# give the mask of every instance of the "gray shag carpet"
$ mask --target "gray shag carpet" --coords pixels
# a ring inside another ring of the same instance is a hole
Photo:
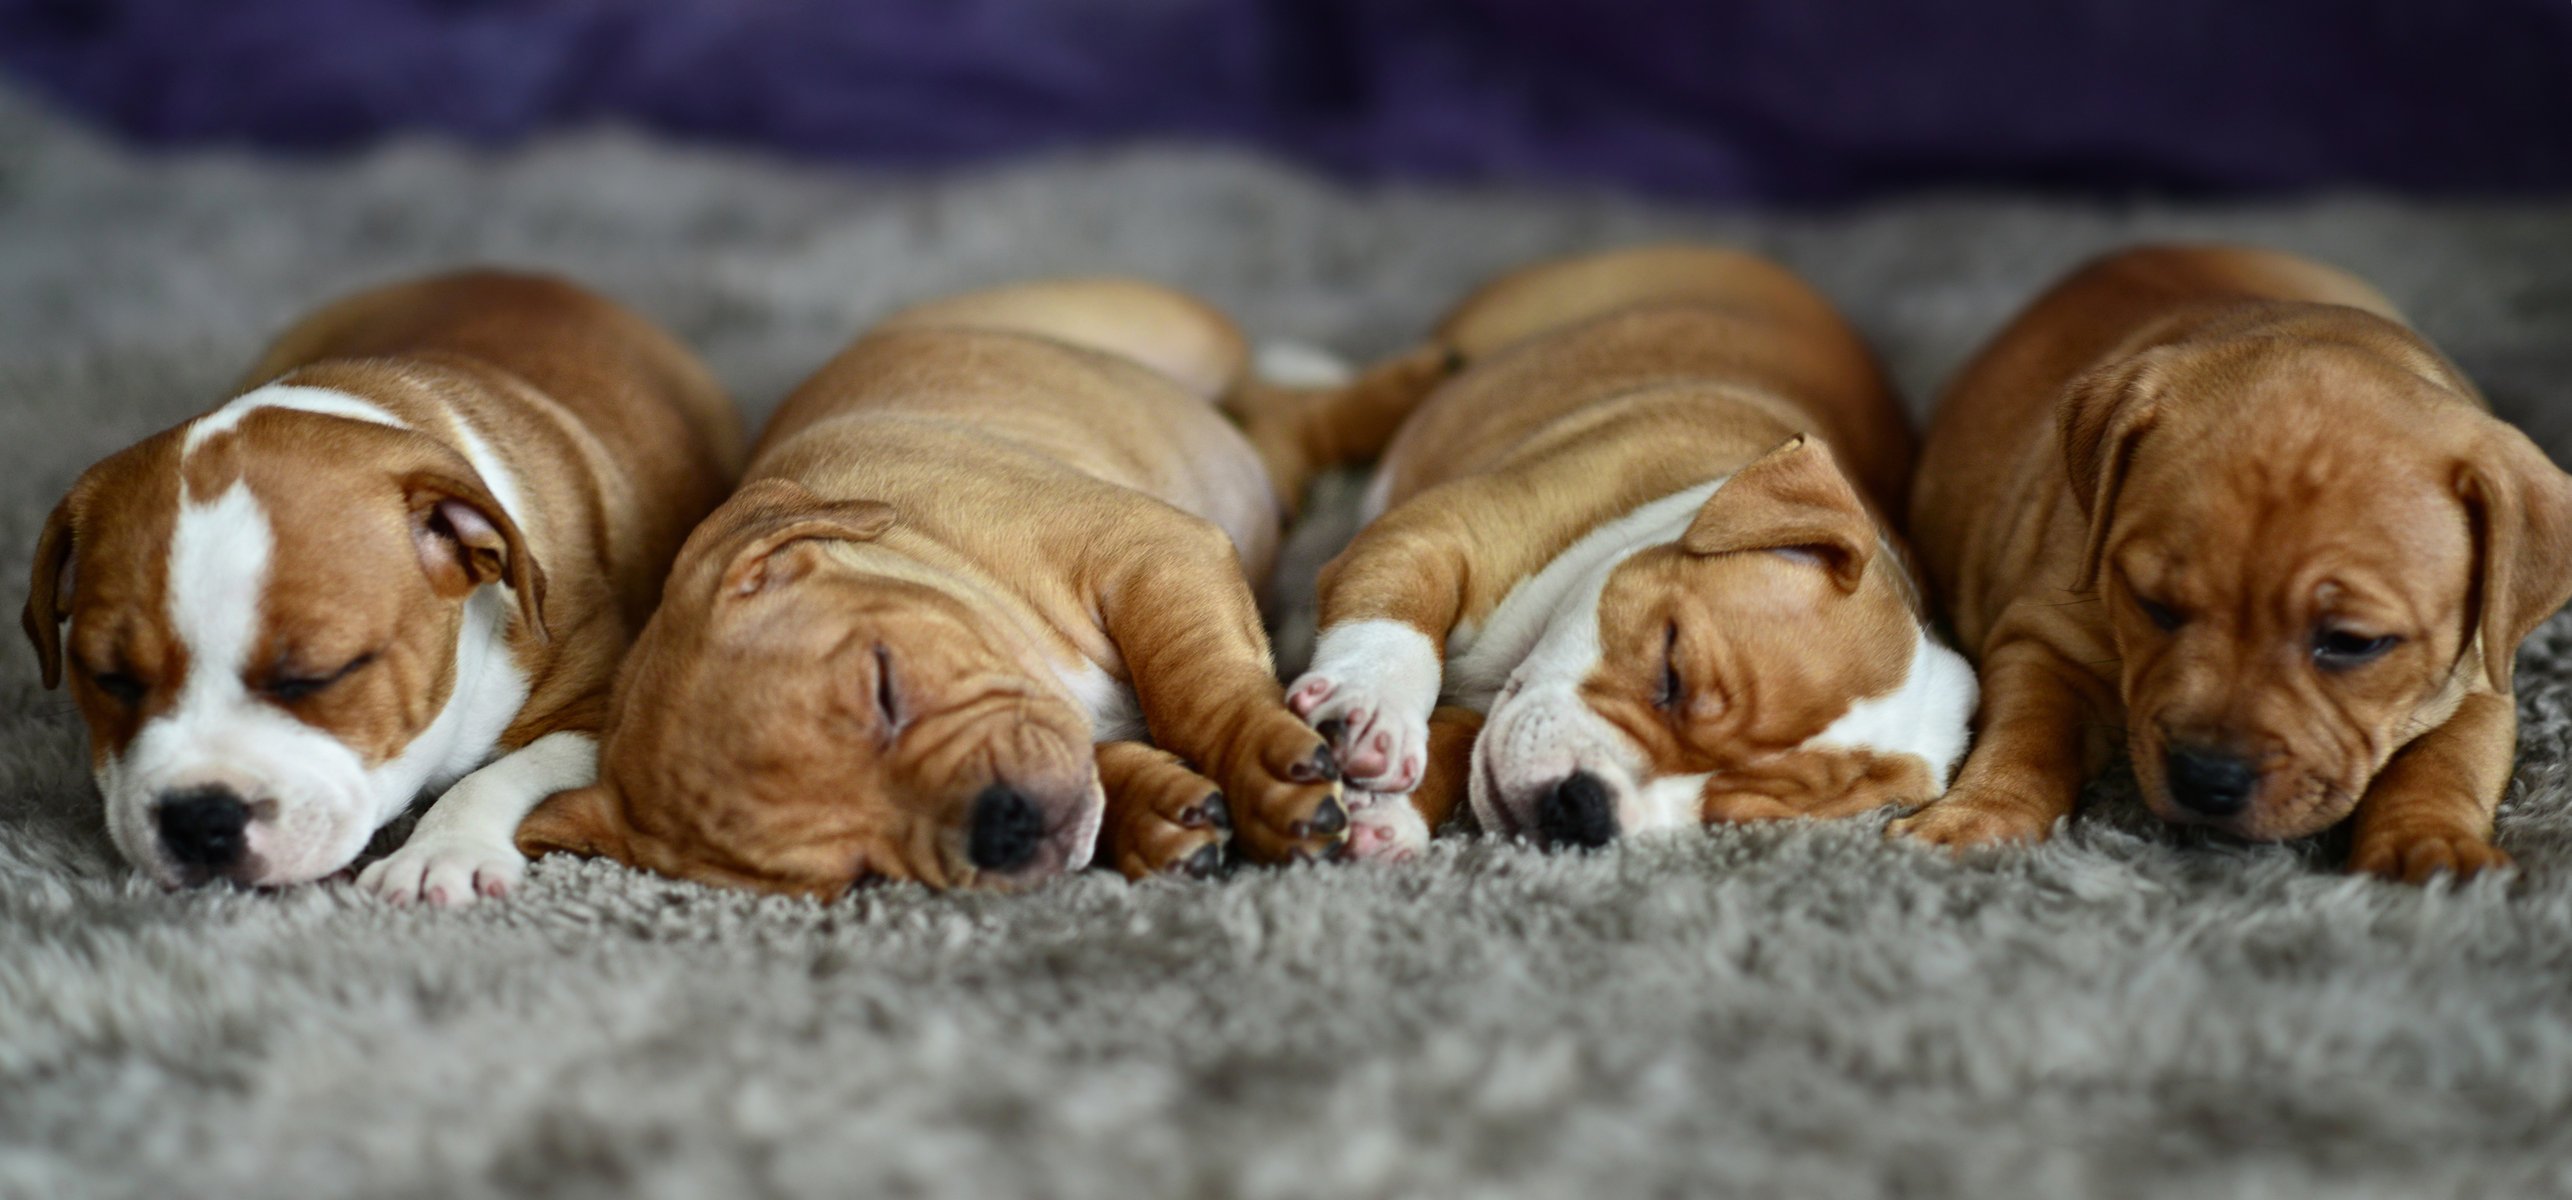
[[[1568,858],[1485,840],[1445,843],[1415,866],[1251,871],[1216,885],[1129,885],[1094,874],[1013,899],[886,889],[827,906],[682,886],[603,863],[543,861],[515,898],[454,913],[387,909],[341,886],[164,894],[119,866],[101,829],[74,715],[12,636],[0,660],[0,1196],[612,1195],[2128,1197],[2572,1195],[2572,621],[2556,620],[2522,655],[2526,736],[2500,838],[2523,866],[2508,878],[2421,891],[2340,877],[2331,846],[2250,847],[2160,833],[2110,784],[2068,834],[2042,849],[1959,865],[1880,840],[1880,824],[1723,830]],[[2376,280],[2550,447],[2572,447],[2572,204],[2423,205],[2359,198],[2220,209],[1955,196],[1800,217],[1707,212],[1594,195],[1343,186],[1219,149],[1149,147],[928,178],[871,177],[590,133],[493,156],[416,143],[325,163],[131,155],[0,96],[0,560],[19,570],[41,515],[84,464],[205,405],[291,313],[346,287],[468,260],[558,268],[643,307],[699,346],[755,416],[858,327],[904,300],[1021,275],[1125,270],[1201,289],[1265,336],[1296,336],[1360,355],[1392,349],[1484,273],[1535,255],[1677,235],[1759,247],[1808,272],[1867,329],[1917,399],[2045,280],[2092,251],[2144,236],[2244,238],[2328,257]],[[1327,551],[1329,511],[1302,544]]]

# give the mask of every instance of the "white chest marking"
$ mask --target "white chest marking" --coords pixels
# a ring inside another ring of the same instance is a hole
[[[1138,701],[1131,687],[1119,681],[1095,663],[1083,659],[1071,664],[1056,664],[1056,674],[1075,702],[1090,716],[1094,743],[1144,739],[1146,733]]]
[[[1589,663],[1564,663],[1565,668],[1584,671],[1596,661],[1597,604],[1609,572],[1637,551],[1677,540],[1727,476],[1653,500],[1591,530],[1535,573],[1516,582],[1482,625],[1462,624],[1449,635],[1446,694],[1456,703],[1487,713],[1497,692],[1559,624],[1578,622],[1590,640]]]
[[[182,442],[182,456],[191,453],[208,439],[237,427],[250,413],[264,409],[279,409],[321,414],[406,429],[410,426],[381,406],[334,389],[272,384],[244,393],[190,424]]]

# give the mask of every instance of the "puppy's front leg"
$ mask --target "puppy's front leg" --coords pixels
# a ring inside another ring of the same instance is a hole
[[[1209,523],[1192,519],[1158,535],[1114,541],[1119,559],[1106,566],[1096,598],[1106,633],[1119,649],[1153,743],[1175,753],[1221,786],[1233,814],[1237,844],[1254,860],[1272,862],[1337,855],[1347,836],[1348,820],[1340,795],[1338,766],[1320,736],[1285,708],[1243,565],[1229,538]]]
[[[553,793],[594,783],[597,778],[597,740],[591,733],[562,731],[545,735],[457,781],[422,815],[402,847],[362,871],[357,885],[399,905],[419,899],[434,905],[466,905],[480,896],[501,897],[521,879],[525,861],[513,842],[520,822],[539,803]]]
[[[2509,777],[2516,750],[2515,707],[2510,695],[2478,692],[2468,696],[2449,719],[2398,751],[2369,787],[2357,807],[2349,870],[2418,884],[2443,871],[2463,877],[2510,865],[2509,857],[2490,842],[2493,817]]]
[[[2073,812],[2082,785],[2100,767],[2105,751],[2094,731],[2104,708],[2114,702],[2101,679],[2040,640],[2020,639],[1996,645],[1985,657],[1974,744],[1949,792],[1917,813],[1893,823],[1888,832],[1955,849],[2002,843],[2043,841],[2057,821]]]
[[[1328,737],[1351,785],[1373,795],[1402,794],[1418,787],[1427,768],[1429,721],[1442,689],[1444,640],[1457,621],[1463,602],[1463,554],[1443,515],[1452,505],[1415,503],[1393,511],[1365,530],[1326,570],[1321,581],[1321,626],[1311,667],[1288,688],[1288,706]]]

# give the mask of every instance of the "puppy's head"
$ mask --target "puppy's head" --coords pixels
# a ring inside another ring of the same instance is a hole
[[[23,622],[49,687],[66,678],[89,732],[91,759],[114,842],[132,863],[169,886],[226,878],[262,886],[314,879],[342,868],[423,789],[469,767],[458,748],[497,735],[525,693],[502,634],[507,612],[540,631],[544,575],[507,510],[476,465],[355,396],[309,388],[271,387],[105,460],[81,476],[41,531]]]
[[[1029,669],[1014,637],[940,588],[902,577],[892,559],[854,570],[845,556],[893,527],[894,510],[874,501],[825,501],[794,482],[770,478],[749,483],[691,536],[615,687],[598,785],[553,796],[521,825],[520,849],[602,855],[684,879],[830,897],[860,881],[903,878],[940,886],[1018,887],[1086,864],[1103,811],[1087,718],[1055,681]]]
[[[1498,695],[1476,747],[1469,793],[1485,827],[1593,846],[1621,833],[1690,826],[1725,815],[1725,799],[1756,798],[1743,815],[1830,815],[1933,798],[1962,749],[1975,697],[1971,669],[1924,631],[1899,557],[1886,548],[1873,518],[1822,445],[1798,436],[1738,472],[1701,500],[1687,493],[1625,519],[1636,527],[1592,534],[1625,541],[1566,585],[1540,639]]]
[[[2129,753],[2148,804],[2162,818],[2267,840],[2312,834],[2345,818],[2385,763],[2410,740],[2445,720],[2477,680],[2506,691],[2516,644],[2572,593],[2572,482],[2523,436],[2464,400],[2448,367],[2389,325],[2368,339],[2269,339],[2162,347],[2107,366],[2076,382],[2063,411],[2062,438],[2071,484],[2091,518],[2079,584],[2096,590],[2120,656]]]

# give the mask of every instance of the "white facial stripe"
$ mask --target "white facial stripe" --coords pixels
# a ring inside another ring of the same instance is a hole
[[[1929,768],[1935,788],[1943,792],[1965,748],[1979,692],[1975,673],[1962,657],[1924,630],[1920,632],[1904,681],[1892,691],[1856,701],[1836,722],[1806,742],[1805,746],[1859,748],[1885,753],[1917,755]]]
[[[173,534],[167,577],[167,603],[172,629],[187,652],[188,669],[180,708],[219,702],[242,691],[240,676],[256,639],[269,560],[275,543],[267,516],[246,484],[236,481],[210,504],[182,500]]]
[[[281,409],[321,414],[406,429],[410,426],[379,405],[333,389],[273,384],[249,391],[190,424],[183,440],[182,456],[194,452],[204,441],[238,426],[248,414],[263,409]]]
[[[1495,694],[1538,646],[1566,625],[1581,625],[1595,648],[1598,599],[1613,568],[1641,550],[1675,541],[1728,476],[1656,499],[1590,531],[1535,573],[1515,584],[1480,628],[1461,624],[1449,644],[1447,692],[1457,703],[1488,713]]]

